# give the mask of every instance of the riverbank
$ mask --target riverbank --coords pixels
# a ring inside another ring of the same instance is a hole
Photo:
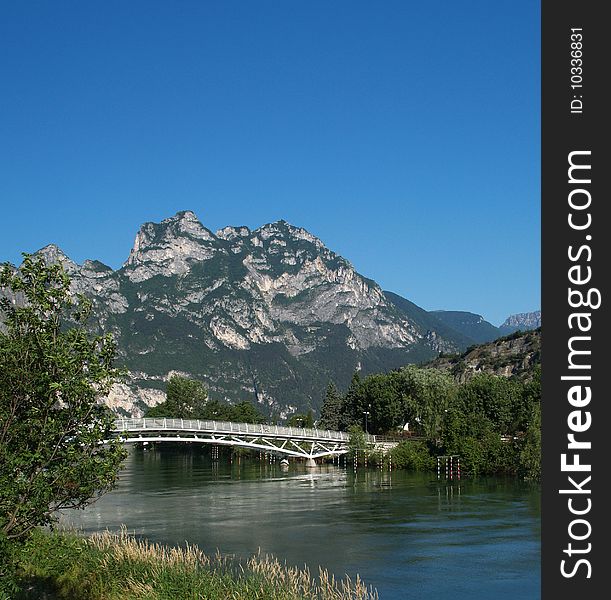
[[[70,532],[36,532],[19,553],[19,573],[24,592],[15,598],[22,600],[45,598],[49,600],[130,600],[134,599],[161,600],[173,599],[240,600],[374,600],[378,598],[377,591],[367,588],[360,579],[336,581],[323,570],[315,579],[307,569],[287,567],[274,558],[262,555],[253,556],[249,560],[239,562],[227,557],[206,555],[195,546],[171,547],[136,539],[124,530],[117,534],[107,532],[86,537]]]

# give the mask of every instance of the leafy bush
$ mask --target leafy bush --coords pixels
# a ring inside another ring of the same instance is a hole
[[[126,453],[119,440],[110,438],[115,415],[99,401],[122,374],[114,365],[116,347],[111,335],[93,336],[86,325],[92,304],[85,297],[71,293],[69,277],[60,264],[47,265],[43,258],[24,254],[24,260],[19,269],[8,263],[0,267],[0,573],[1,586],[6,587],[11,578],[13,556],[18,544],[23,543],[35,527],[56,522],[59,509],[83,508],[101,494],[113,488]]]
[[[402,441],[391,452],[392,465],[398,468],[407,469],[417,471],[426,471],[435,469],[435,459],[430,453],[426,444],[418,441]]]

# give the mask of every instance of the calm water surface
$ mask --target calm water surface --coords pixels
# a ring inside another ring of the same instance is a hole
[[[535,599],[540,597],[540,535],[539,488],[513,479],[464,480],[447,485],[435,479],[435,475],[373,469],[357,471],[331,465],[312,470],[296,465],[284,472],[277,463],[250,459],[231,462],[228,454],[213,462],[205,449],[159,448],[152,450],[131,450],[117,488],[84,511],[68,511],[63,519],[87,532],[117,529],[124,523],[129,530],[156,542],[172,544],[195,543],[205,551],[248,556],[260,550],[300,567],[307,563],[313,572],[320,565],[339,576],[359,574],[365,581],[378,589],[381,600],[410,599]]]

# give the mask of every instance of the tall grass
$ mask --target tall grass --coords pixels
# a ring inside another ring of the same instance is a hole
[[[307,568],[300,569],[283,564],[273,557],[259,553],[244,562],[219,555],[208,556],[195,546],[169,547],[137,539],[123,530],[118,533],[103,532],[85,538],[72,532],[37,533],[23,550],[20,560],[22,580],[25,584],[22,599],[45,597],[60,600],[130,600],[134,599],[167,600],[378,600],[377,592],[363,583],[358,576],[353,580],[347,577],[338,581],[325,570],[320,569],[317,577],[313,577]]]

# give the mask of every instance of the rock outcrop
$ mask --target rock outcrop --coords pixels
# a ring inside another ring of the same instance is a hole
[[[485,373],[505,377],[514,377],[522,379],[528,379],[532,377],[534,368],[541,363],[541,329],[523,332],[516,332],[510,335],[485,344],[477,345],[470,348],[464,353],[451,356],[441,356],[425,366],[446,371],[452,374],[457,382],[462,383],[478,374]]]

